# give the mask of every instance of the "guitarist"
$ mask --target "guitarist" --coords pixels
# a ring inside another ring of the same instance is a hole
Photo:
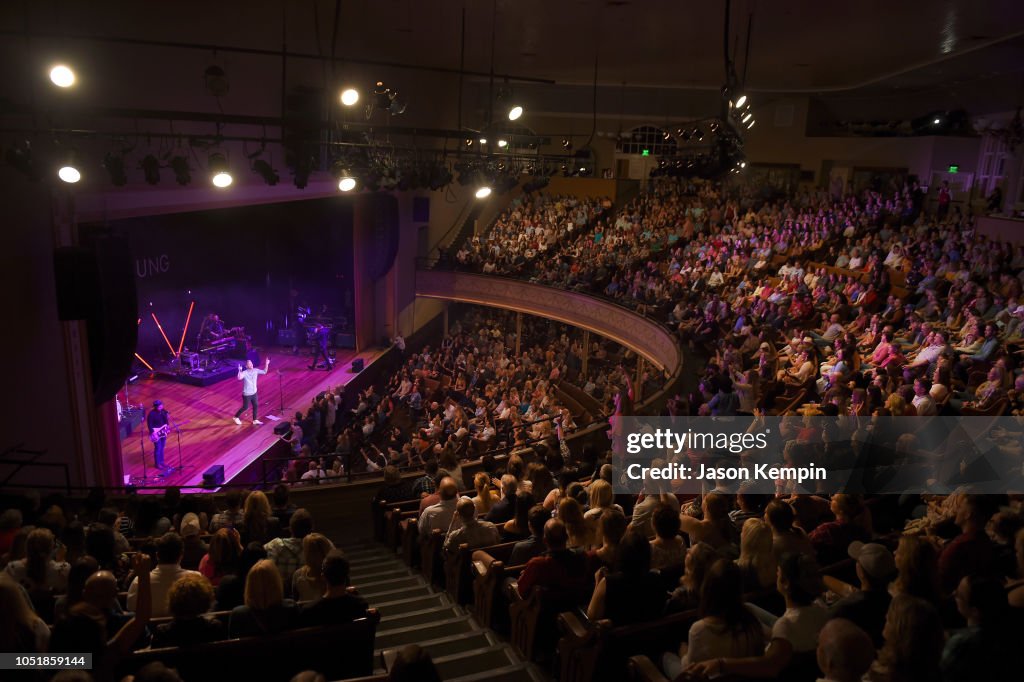
[[[164,453],[167,437],[169,418],[169,413],[163,406],[162,401],[158,399],[154,401],[153,408],[148,414],[146,420],[153,444],[155,467],[161,473],[165,472]]]

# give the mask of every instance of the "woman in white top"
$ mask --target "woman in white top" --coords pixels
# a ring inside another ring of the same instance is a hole
[[[67,587],[67,579],[70,568],[69,563],[51,560],[55,545],[55,538],[52,532],[45,528],[36,528],[29,533],[26,544],[26,558],[13,561],[6,566],[6,572],[18,583],[30,592],[41,591],[50,591],[57,594],[65,593]]]
[[[763,653],[734,655],[694,663],[686,670],[699,676],[733,676],[774,679],[780,676],[797,654],[807,654],[816,650],[818,635],[828,618],[827,610],[815,602],[824,589],[821,581],[819,568],[813,558],[803,554],[787,554],[778,567],[777,588],[785,598],[786,610],[772,625],[770,641]]]
[[[763,653],[768,631],[751,608],[743,602],[742,573],[736,564],[725,559],[719,559],[710,568],[705,578],[701,593],[699,612],[701,618],[690,627],[687,641],[680,645],[679,656],[668,652],[662,659],[664,673],[671,679],[676,679],[683,670],[708,665],[713,669],[725,658],[758,656]]]

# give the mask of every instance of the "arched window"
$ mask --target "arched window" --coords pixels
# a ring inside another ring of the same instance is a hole
[[[646,154],[652,156],[670,156],[676,154],[677,146],[675,138],[665,130],[652,126],[640,126],[623,135],[618,142],[617,151],[621,153],[641,155]]]

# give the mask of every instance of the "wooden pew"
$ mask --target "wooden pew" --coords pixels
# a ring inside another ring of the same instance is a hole
[[[367,616],[350,623],[325,627],[304,628],[270,636],[232,639],[190,647],[170,647],[134,652],[119,662],[116,678],[135,673],[146,664],[156,661],[177,669],[182,677],[190,682],[223,682],[225,662],[230,661],[231,679],[287,680],[302,670],[317,670],[330,680],[372,675],[374,666],[374,642],[379,614],[372,608]]]
[[[446,536],[444,532],[435,528],[426,538],[421,538],[420,547],[420,570],[427,582],[438,587],[444,588],[445,573],[444,568],[443,546]]]
[[[510,627],[508,601],[504,587],[508,580],[518,578],[526,564],[510,566],[499,559],[486,566],[472,563],[474,602],[474,612],[478,622],[485,627],[490,627],[499,633],[508,634]]]
[[[471,571],[472,555],[475,550],[469,548],[468,544],[461,544],[456,552],[446,554],[444,559],[445,569],[445,580],[446,590],[459,605],[469,604],[474,600],[474,596],[472,584],[473,576]],[[476,548],[496,558],[508,559],[516,542],[511,542],[486,547]]]
[[[689,610],[652,621],[617,627],[608,619],[592,622],[572,612],[559,614],[558,624],[562,634],[558,644],[560,682],[615,682],[628,678],[627,663],[630,656],[643,655],[658,661],[664,652],[678,650],[679,644],[687,639],[690,626],[698,619],[697,610]]]
[[[511,642],[527,660],[540,663],[546,663],[552,659],[556,651],[559,614],[567,613],[571,615],[579,610],[589,599],[589,589],[566,591],[549,590],[538,586],[532,589],[528,598],[524,599],[520,596],[517,583],[513,582],[504,587],[509,600],[510,636]]]

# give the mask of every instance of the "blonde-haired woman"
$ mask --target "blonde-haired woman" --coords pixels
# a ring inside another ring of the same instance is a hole
[[[777,564],[773,550],[773,536],[771,528],[762,520],[757,518],[749,518],[742,527],[740,542],[740,556],[737,563],[743,572],[744,584],[744,590],[750,592],[771,588],[776,584]]]
[[[13,561],[6,566],[6,572],[18,583],[31,592],[49,592],[61,594],[67,590],[67,579],[70,568],[68,562],[52,560],[56,542],[53,532],[45,528],[34,528],[27,536],[25,558]]]
[[[327,585],[322,573],[323,560],[334,547],[333,543],[325,536],[319,533],[311,533],[302,540],[302,550],[305,561],[305,565],[296,570],[292,578],[292,592],[299,601],[314,601],[320,599],[326,590]]]
[[[232,610],[229,620],[229,636],[233,638],[248,636],[256,636],[278,633],[292,628],[296,625],[299,609],[293,600],[284,598],[284,588],[281,575],[273,561],[265,559],[256,563],[247,575],[244,594],[244,604]]]
[[[243,520],[241,532],[241,543],[243,547],[254,540],[263,544],[280,535],[280,525],[278,519],[273,515],[269,501],[265,494],[261,491],[253,491],[246,497],[243,513]]]
[[[500,498],[497,493],[491,486],[491,477],[485,472],[482,471],[475,474],[473,480],[476,493],[474,501],[478,517],[481,517],[489,512],[493,506]]]
[[[565,525],[568,535],[568,547],[586,550],[596,543],[594,524],[590,521],[584,518],[582,507],[577,500],[571,497],[566,497],[558,502],[558,517]]]
[[[591,520],[596,523],[605,510],[614,509],[622,511],[621,507],[614,503],[614,495],[612,485],[608,482],[602,479],[596,479],[587,487],[589,499],[588,509],[584,515],[586,519]]]

